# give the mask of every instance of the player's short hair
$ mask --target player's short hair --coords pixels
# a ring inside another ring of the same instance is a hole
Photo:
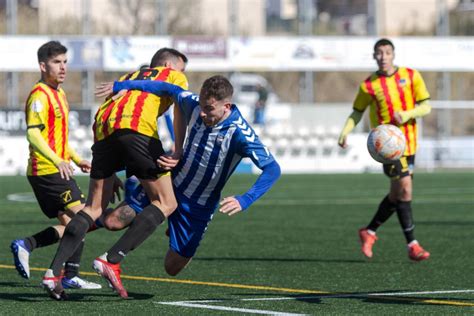
[[[395,49],[395,48],[393,44],[390,40],[386,38],[382,38],[377,41],[374,46],[374,52],[381,46],[387,46],[387,45],[391,46],[394,51]]]
[[[37,52],[38,62],[47,62],[49,59],[61,54],[66,54],[67,50],[67,48],[58,41],[49,41],[41,46],[38,50]]]
[[[212,97],[216,99],[216,100],[231,99],[233,94],[233,87],[229,80],[223,76],[219,75],[215,75],[205,80],[202,86],[200,93],[200,99],[207,100]]]
[[[150,65],[151,68],[162,66],[164,66],[165,62],[170,60],[177,61],[178,59],[182,59],[185,64],[189,61],[188,60],[186,56],[182,53],[172,48],[166,48],[166,47],[158,50],[154,55],[151,60]]]

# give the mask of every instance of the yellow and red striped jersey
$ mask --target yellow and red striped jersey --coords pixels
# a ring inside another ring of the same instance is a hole
[[[130,129],[147,136],[151,137],[158,138],[157,118],[167,110],[174,101],[168,97],[159,97],[153,94],[136,90],[129,90],[122,96],[115,100],[109,99],[101,105],[96,114],[93,129],[95,142],[99,141],[111,135],[115,130],[122,129]],[[162,81],[174,84],[186,89],[188,88],[188,83],[185,75],[181,72],[164,67],[143,69],[127,75],[122,76],[118,81],[129,80],[153,80]]]
[[[65,93],[62,88],[55,89],[42,82],[38,82],[33,88],[26,102],[25,111],[27,128],[40,128],[42,137],[53,151],[62,159],[69,162],[70,158],[68,151],[68,121],[69,107]],[[27,175],[34,176],[38,176],[50,174],[58,172],[58,170],[54,163],[48,159],[30,145],[29,150],[30,154],[28,162]]]
[[[401,111],[412,110],[418,102],[431,98],[420,73],[414,69],[399,67],[393,75],[387,76],[376,72],[369,76],[365,81],[361,83],[359,90],[353,105],[353,109],[362,112],[370,105],[370,116],[371,128],[382,124],[394,124],[394,113]],[[411,119],[399,127],[404,134],[407,142],[407,147],[404,155],[414,155],[417,149],[417,125],[415,119]]]

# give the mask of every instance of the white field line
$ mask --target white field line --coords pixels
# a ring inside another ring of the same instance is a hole
[[[252,309],[238,308],[224,306],[214,305],[210,305],[194,303],[186,302],[158,302],[156,303],[167,305],[171,305],[183,307],[199,308],[204,309],[216,310],[236,312],[247,313],[257,314],[278,315],[284,316],[297,315],[306,315],[304,314],[300,314],[280,312],[265,310]],[[222,302],[220,301],[210,301],[213,302]]]
[[[314,295],[302,297],[282,297],[268,298],[270,297],[262,298],[255,298],[241,299],[241,301],[264,301],[293,300],[309,299],[332,298],[359,297],[378,296],[396,296],[419,295],[446,294],[465,293],[474,293],[474,289],[467,289],[465,290],[450,290],[432,291],[410,292],[403,292],[381,293],[366,293],[344,294],[338,294],[318,295]],[[195,301],[198,302],[204,302],[202,301]],[[187,302],[193,302],[192,300]]]
[[[419,295],[448,294],[461,293],[474,293],[474,289],[466,289],[464,290],[449,290],[429,291],[407,292],[372,293],[337,294],[317,295],[294,297],[278,297],[252,298],[232,300],[233,301],[274,301],[311,299],[332,298],[368,297],[401,296],[405,296],[410,295],[414,296]],[[249,309],[231,307],[219,305],[210,305],[207,303],[216,303],[229,302],[229,300],[193,300],[189,301],[161,302],[154,302],[158,304],[178,306],[183,307],[198,308],[216,310],[232,311],[236,312],[260,314],[281,315],[305,315],[303,314],[299,314],[279,312],[271,311],[267,310]]]

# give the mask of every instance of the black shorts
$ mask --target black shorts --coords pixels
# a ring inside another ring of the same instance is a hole
[[[43,213],[49,218],[53,218],[57,217],[59,213],[67,210],[68,208],[85,203],[85,198],[81,190],[74,179],[72,177],[68,180],[61,178],[60,173],[54,173],[54,174],[39,176],[28,176],[28,180],[32,187],[37,200]]]
[[[112,135],[96,143],[92,147],[92,161],[91,178],[96,179],[104,179],[109,177],[116,172],[126,169],[127,177],[134,175],[141,179],[156,179],[162,174],[168,171],[159,168],[156,161],[164,152],[162,145],[160,140],[155,138],[144,135],[128,129],[116,130]]]
[[[415,160],[415,154],[410,156],[403,156],[397,161],[391,164],[383,164],[383,168],[385,175],[392,179],[398,179],[402,178],[406,176],[412,176],[414,168]]]

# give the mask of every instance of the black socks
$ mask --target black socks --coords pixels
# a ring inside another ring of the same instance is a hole
[[[144,208],[142,212],[138,214],[128,229],[108,252],[107,261],[114,264],[119,263],[129,252],[133,250],[149,237],[166,218],[160,209],[151,203],[150,205]]]
[[[79,246],[70,258],[66,261],[64,269],[65,271],[65,277],[71,279],[78,275],[79,273],[80,262],[84,246],[84,239]]]
[[[397,208],[397,215],[404,234],[406,239],[407,243],[409,243],[414,240],[415,240],[414,234],[414,230],[415,226],[413,220],[412,214],[411,201],[398,201]]]
[[[394,203],[389,200],[388,195],[380,202],[378,209],[372,220],[367,227],[367,229],[374,231],[389,219],[391,215],[395,212],[397,207],[397,203]]]
[[[52,269],[55,276],[59,276],[64,263],[71,257],[81,244],[87,232],[94,222],[92,218],[86,213],[81,211],[74,216],[66,227],[63,237],[60,243],[54,259],[50,267]]]
[[[30,249],[28,250],[33,251],[34,249],[43,247],[48,246],[55,243],[60,240],[57,230],[52,227],[49,227],[44,230],[24,239],[25,241],[25,245]]]

